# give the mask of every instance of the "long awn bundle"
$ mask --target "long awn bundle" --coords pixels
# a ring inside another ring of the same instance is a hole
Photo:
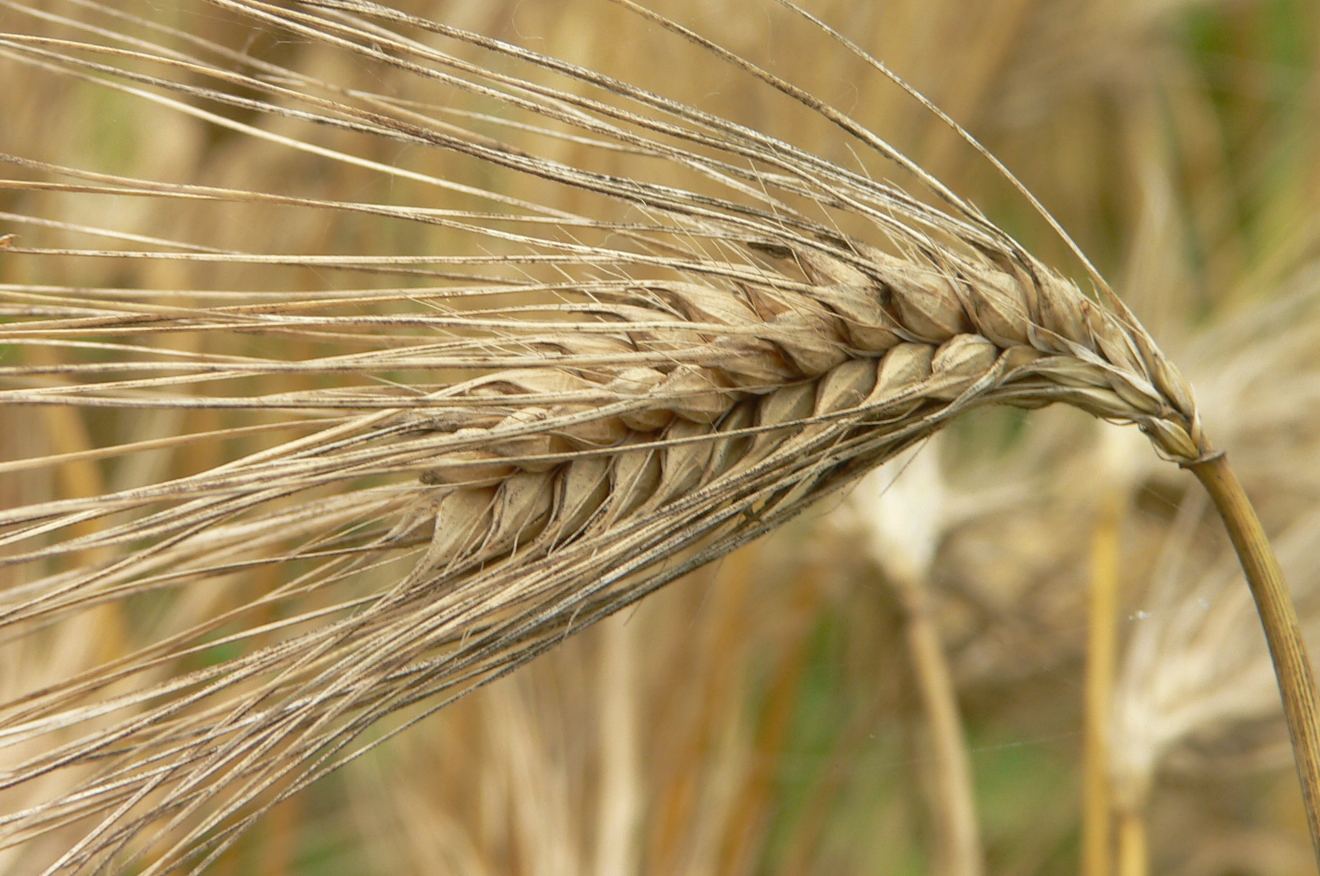
[[[91,87],[207,129],[212,138],[253,138],[300,164],[345,169],[412,195],[344,200],[89,170],[11,153],[2,189],[25,198],[3,243],[1,400],[8,411],[78,408],[104,423],[96,446],[3,461],[0,475],[16,479],[116,461],[139,481],[0,510],[5,648],[15,655],[39,653],[52,627],[119,628],[127,653],[75,655],[76,671],[9,679],[0,717],[6,799],[0,842],[54,872],[202,870],[268,808],[388,736],[368,729],[396,711],[411,722],[693,569],[765,533],[977,406],[1070,404],[1109,420],[1139,425],[1164,457],[1195,469],[1228,505],[1242,498],[1202,430],[1191,388],[1103,282],[1098,302],[1030,255],[976,210],[842,111],[631,0],[615,1],[835,125],[839,138],[912,174],[933,197],[916,198],[899,187],[703,110],[531,50],[370,2],[217,0],[168,24],[88,0],[57,9],[4,2],[3,62],[67,89]],[[213,212],[220,223],[265,211],[426,230],[443,252],[310,255],[251,244],[245,249],[42,216],[43,208],[75,195],[81,201]],[[1317,749],[1308,663],[1282,617],[1269,616],[1296,737]],[[267,35],[318,53],[325,76],[246,48]],[[176,418],[156,434],[116,427],[115,411],[148,422],[152,413],[210,412],[227,419]],[[1258,533],[1233,532],[1265,586],[1280,587]],[[452,157],[444,174],[394,165],[388,156],[409,149]],[[137,272],[131,282],[85,282],[77,270],[104,260]],[[212,459],[199,470],[153,476],[162,453]],[[335,73],[360,69],[412,89],[358,87]],[[210,268],[230,287],[203,287],[187,278]],[[550,191],[575,193],[572,209],[545,206]],[[783,1],[847,52],[857,48]],[[208,37],[212,22],[238,31],[238,41]],[[1278,591],[1264,594],[1268,612],[1288,611]]]

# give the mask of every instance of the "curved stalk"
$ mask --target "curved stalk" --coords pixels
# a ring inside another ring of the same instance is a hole
[[[1316,811],[1320,798],[1320,705],[1313,671],[1296,612],[1277,560],[1256,514],[1239,481],[1228,465],[1224,453],[1218,453],[1186,465],[1206,488],[1222,518],[1238,555],[1262,621],[1280,689],[1314,849],[1320,863],[1320,815]]]

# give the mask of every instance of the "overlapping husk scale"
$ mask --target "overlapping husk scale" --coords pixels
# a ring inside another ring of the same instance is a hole
[[[1139,326],[1086,298],[1075,285],[1019,252],[960,258],[945,250],[928,259],[895,257],[859,242],[827,241],[813,248],[752,240],[748,251],[800,269],[800,280],[765,263],[754,277],[719,286],[690,282],[657,283],[635,291],[638,301],[614,311],[611,336],[564,334],[559,356],[588,361],[606,349],[625,362],[663,352],[679,364],[521,368],[483,376],[464,390],[471,407],[412,415],[420,428],[438,419],[462,448],[441,456],[420,480],[434,487],[425,512],[438,520],[427,562],[431,566],[560,543],[590,525],[612,525],[641,509],[659,507],[723,480],[734,482],[769,457],[816,460],[781,491],[797,501],[811,493],[812,485],[855,474],[936,429],[968,406],[999,402],[1029,408],[1064,401],[1102,418],[1138,424],[1166,458],[1191,463],[1207,451],[1191,389]],[[667,317],[690,321],[687,332],[642,329]]]

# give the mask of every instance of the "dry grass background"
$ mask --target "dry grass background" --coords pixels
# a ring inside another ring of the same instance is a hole
[[[829,501],[789,527],[698,572],[441,712],[275,808],[213,866],[217,873],[771,874],[947,872],[930,733],[904,631],[910,607],[894,584],[918,568],[961,706],[987,873],[1069,873],[1079,868],[1083,674],[1097,531],[1117,527],[1117,662],[1109,770],[1119,811],[1147,823],[1152,873],[1302,873],[1311,858],[1262,637],[1222,537],[1187,475],[1156,461],[1147,445],[1065,409],[1030,414],[994,410],[973,415],[907,465],[909,567],[869,550],[876,503]],[[1320,463],[1320,11],[1310,2],[1102,2],[1095,0],[813,2],[810,8],[913,83],[1009,165],[1072,233],[1196,385],[1210,432],[1230,451],[1280,548],[1309,624],[1320,633],[1317,509]],[[398,179],[311,158],[68,81],[39,76],[0,57],[0,150],[110,172],[336,199],[413,203],[435,196]],[[1069,267],[1070,256],[1007,184],[928,112],[770,3],[675,0],[660,9],[836,103],[909,153],[1049,263]],[[416,1],[408,11],[497,36],[636,82],[854,166],[831,127],[608,3]],[[238,206],[221,209],[0,191],[0,210],[204,242],[215,248],[389,254],[448,251],[451,232]],[[343,275],[309,268],[0,259],[0,281],[170,288],[354,288]],[[55,407],[6,409],[0,460],[230,426],[214,409],[114,413]],[[205,445],[0,478],[0,507],[99,493],[211,468],[223,450]],[[61,675],[116,651],[151,619],[107,608],[59,628],[2,673],[8,686]],[[325,141],[377,160],[502,190],[513,182],[456,158],[329,131]],[[388,91],[397,75],[311,46],[259,40],[247,48],[297,70]],[[201,617],[273,586],[275,569],[191,596],[186,611]],[[516,195],[574,210],[578,194],[521,180]],[[183,3],[137,10],[196,28],[198,7]],[[213,38],[246,39],[237,23],[208,16]],[[31,365],[60,352],[6,351]],[[294,376],[253,390],[308,389]],[[43,233],[0,216],[0,232]],[[619,155],[617,173],[646,172]]]

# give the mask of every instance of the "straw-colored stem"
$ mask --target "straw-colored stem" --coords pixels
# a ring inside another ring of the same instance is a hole
[[[1085,692],[1082,851],[1082,876],[1108,876],[1111,872],[1111,827],[1112,797],[1108,773],[1108,723],[1117,651],[1119,529],[1122,521],[1124,500],[1121,490],[1109,490],[1100,508],[1092,539]]]
[[[796,708],[799,703],[803,677],[810,657],[810,622],[798,622],[789,638],[778,650],[781,657],[773,672],[757,733],[749,772],[741,787],[729,821],[716,873],[745,873],[754,871],[756,858],[762,849],[774,802],[774,792]],[[805,621],[818,616],[822,594],[818,582],[821,573],[813,564],[806,564],[794,578],[789,616]]]
[[[697,842],[694,838],[708,825],[702,823],[699,783],[720,729],[740,716],[729,708],[735,697],[741,669],[742,640],[755,580],[756,547],[745,547],[726,556],[711,579],[709,601],[704,604],[703,614],[710,621],[693,640],[693,665],[705,667],[699,695],[692,700],[692,711],[684,716],[685,721],[672,754],[667,755],[654,806],[647,807],[657,815],[647,819],[648,831],[643,872],[680,873],[694,868],[689,863]],[[676,678],[673,682],[688,682],[688,678]]]
[[[642,794],[641,766],[638,761],[636,638],[631,615],[623,614],[606,621],[602,626],[599,678],[601,690],[599,721],[601,768],[594,869],[597,876],[633,872],[638,868],[637,844]]]
[[[1276,558],[1255,512],[1241,485],[1221,453],[1188,466],[1204,485],[1220,513],[1242,565],[1260,615],[1278,680],[1314,848],[1320,862],[1320,761],[1320,711],[1314,674],[1295,609]]]
[[[1149,871],[1149,857],[1144,812],[1125,809],[1118,814],[1118,876],[1146,876]]]
[[[954,686],[941,638],[936,627],[927,585],[923,580],[895,580],[906,615],[907,639],[934,755],[933,762],[935,835],[939,840],[936,852],[939,864],[934,871],[959,876],[981,876],[984,861],[975,806],[971,768]]]

